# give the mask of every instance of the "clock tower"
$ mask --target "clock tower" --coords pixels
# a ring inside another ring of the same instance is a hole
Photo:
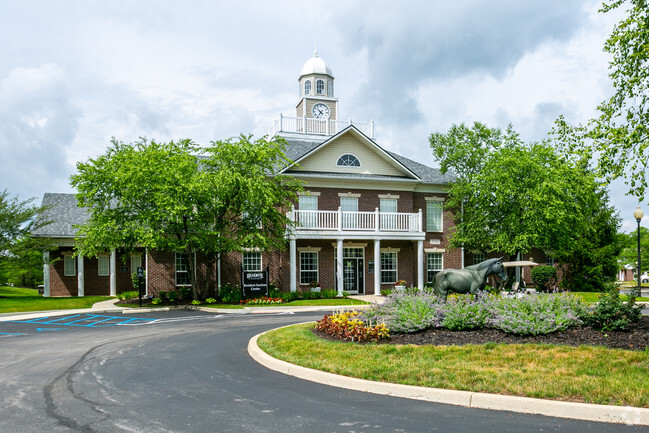
[[[299,79],[299,88],[300,100],[296,107],[296,113],[297,117],[301,117],[312,118],[320,120],[336,120],[338,109],[338,99],[334,97],[334,78],[330,69],[318,55],[318,51],[315,51],[313,57],[306,61],[301,71]]]

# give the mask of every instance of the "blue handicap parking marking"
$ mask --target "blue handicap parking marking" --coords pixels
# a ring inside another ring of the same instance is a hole
[[[93,327],[91,328],[122,325],[145,324],[156,322],[158,319],[132,318],[128,318],[117,316],[111,316],[92,314],[75,314],[77,315],[66,316],[54,318],[50,317],[43,317],[27,320],[17,320],[16,323],[30,323],[42,325],[68,326],[83,327]],[[39,331],[59,329],[62,328],[38,328]]]
[[[64,328],[37,328],[36,330],[37,332],[50,331],[59,331],[63,329]]]

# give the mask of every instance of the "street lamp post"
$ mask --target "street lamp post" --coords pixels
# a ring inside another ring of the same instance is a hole
[[[637,296],[640,297],[641,295],[641,263],[640,240],[640,223],[643,216],[643,212],[638,205],[633,214],[636,219],[637,223],[637,253],[637,260],[638,264],[637,271],[638,279],[637,292]]]

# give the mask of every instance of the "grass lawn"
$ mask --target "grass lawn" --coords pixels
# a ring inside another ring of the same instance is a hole
[[[583,298],[585,302],[592,303],[599,302],[599,298],[600,292],[568,292],[571,294],[579,296]],[[638,302],[649,302],[649,298],[645,297],[637,297],[636,300]],[[627,295],[621,294],[620,297],[622,301],[627,301],[628,297]]]
[[[323,340],[311,334],[312,323],[272,331],[259,338],[259,346],[272,356],[301,366],[362,379],[420,386],[592,403],[649,407],[649,384],[647,373],[649,366],[649,352],[614,350],[601,347],[574,347],[554,345],[512,345],[489,343],[482,345],[450,346],[425,346],[378,344],[360,344]]]
[[[98,296],[76,297],[51,297],[47,298],[39,295],[37,290],[4,286],[0,286],[0,313],[21,312],[34,311],[67,309],[90,308],[94,303],[105,300],[110,299],[110,297]]]

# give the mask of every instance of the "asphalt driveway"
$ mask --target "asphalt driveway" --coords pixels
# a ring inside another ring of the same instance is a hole
[[[103,317],[61,316],[54,321],[46,319],[0,322],[0,385],[2,400],[0,407],[0,432],[238,432],[516,432],[647,432],[649,428],[578,421],[436,404],[346,390],[309,382],[269,370],[252,360],[246,350],[249,339],[257,333],[276,327],[320,318],[322,313],[227,315],[193,311],[173,311],[131,315],[107,314]]]

